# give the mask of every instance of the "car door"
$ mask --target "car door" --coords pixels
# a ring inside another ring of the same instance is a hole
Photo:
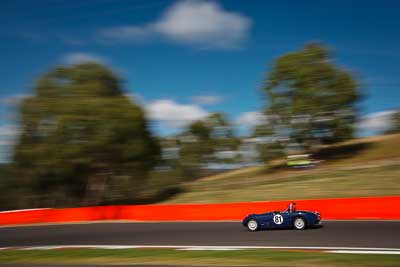
[[[271,216],[270,224],[270,228],[283,228],[285,223],[285,219],[284,215],[286,214],[279,212],[274,212]]]
[[[261,223],[260,228],[264,229],[269,228],[271,228],[271,226],[273,215],[272,213],[267,213],[260,215],[259,219],[260,223]]]
[[[282,215],[283,221],[281,225],[279,226],[282,228],[288,228],[292,226],[293,222],[293,213],[288,212],[284,212],[280,215]]]

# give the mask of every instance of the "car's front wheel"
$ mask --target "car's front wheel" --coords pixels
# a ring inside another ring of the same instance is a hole
[[[296,217],[293,224],[295,228],[295,229],[300,230],[302,230],[306,228],[306,223],[305,219],[301,217],[297,217],[297,219]]]
[[[247,224],[247,227],[249,231],[256,231],[258,228],[258,224],[256,220],[252,219],[253,220],[249,220]]]

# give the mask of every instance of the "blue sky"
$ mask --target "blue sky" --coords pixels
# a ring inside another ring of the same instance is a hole
[[[400,34],[399,1],[314,1],[310,0],[296,1],[232,0],[228,1],[102,0],[71,1],[67,0],[2,0],[0,4],[0,69],[1,73],[0,88],[0,128],[13,124],[6,111],[10,99],[29,93],[36,77],[56,64],[71,64],[89,59],[103,62],[111,66],[125,79],[124,89],[147,107],[149,115],[158,125],[156,131],[162,134],[174,133],[187,122],[204,116],[213,111],[224,111],[242,127],[250,127],[257,119],[257,110],[263,107],[265,100],[260,88],[264,77],[274,59],[284,53],[300,48],[312,40],[329,46],[336,62],[354,73],[361,85],[365,97],[360,104],[362,116],[373,116],[399,107],[400,93]]]

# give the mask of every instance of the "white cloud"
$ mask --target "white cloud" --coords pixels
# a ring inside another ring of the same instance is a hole
[[[144,25],[128,25],[103,29],[98,32],[99,37],[104,40],[127,41],[140,41],[147,38],[157,36],[182,44],[186,44],[208,49],[213,48],[234,48],[239,47],[246,38],[250,29],[251,23],[250,19],[243,15],[225,10],[216,2],[200,0],[183,0],[177,2],[167,9],[158,20]]]
[[[75,46],[83,46],[87,44],[87,42],[79,39],[67,38],[62,37],[61,39],[66,45]]]
[[[16,105],[20,103],[20,102],[31,95],[28,94],[16,94],[12,95],[8,95],[0,99],[0,104],[11,105]]]
[[[105,59],[97,55],[88,53],[78,52],[74,52],[76,53],[69,53],[63,56],[63,61],[68,64],[78,64],[88,62],[96,62],[101,63],[105,62]]]
[[[153,30],[148,26],[119,26],[115,27],[105,28],[98,31],[98,34],[101,39],[107,41],[115,40],[120,41],[140,41],[148,39],[149,37],[153,35]]]
[[[200,107],[196,105],[179,104],[172,100],[165,99],[161,100],[156,100],[147,104],[145,108],[150,119],[164,124],[168,127],[176,128],[183,127],[194,121],[205,118],[209,113]]]
[[[159,21],[153,25],[154,30],[172,40],[182,43],[199,45],[203,47],[220,48],[233,47],[237,46],[245,39],[251,24],[250,20],[246,17],[237,13],[229,12],[222,9],[216,2],[188,0],[182,1],[176,3],[166,11]]]
[[[19,131],[17,126],[13,124],[5,124],[0,126],[0,138],[11,138],[18,134]]]
[[[256,111],[252,111],[254,112],[247,112],[240,114],[238,118],[236,120],[236,124],[240,126],[249,127],[253,127],[265,122],[266,121],[266,117],[262,112]]]
[[[12,145],[14,144],[18,136],[19,132],[18,126],[11,124],[0,125],[0,162],[5,162],[9,160]]]
[[[383,111],[371,113],[366,115],[361,118],[357,125],[358,130],[363,131],[367,131],[382,132],[389,129],[391,125],[392,121],[391,120],[391,116],[397,111],[393,110],[385,110],[387,111]]]
[[[214,105],[219,103],[222,101],[222,97],[221,96],[213,95],[204,95],[202,96],[194,96],[191,98],[194,103],[200,105]]]

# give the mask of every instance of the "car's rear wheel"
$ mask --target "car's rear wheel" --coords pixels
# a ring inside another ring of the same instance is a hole
[[[252,219],[253,220],[249,220],[247,224],[247,227],[249,231],[256,231],[258,228],[258,224],[256,220]]]
[[[302,230],[306,228],[306,223],[305,219],[301,217],[297,217],[297,219],[296,217],[293,224],[295,229],[300,230]]]

